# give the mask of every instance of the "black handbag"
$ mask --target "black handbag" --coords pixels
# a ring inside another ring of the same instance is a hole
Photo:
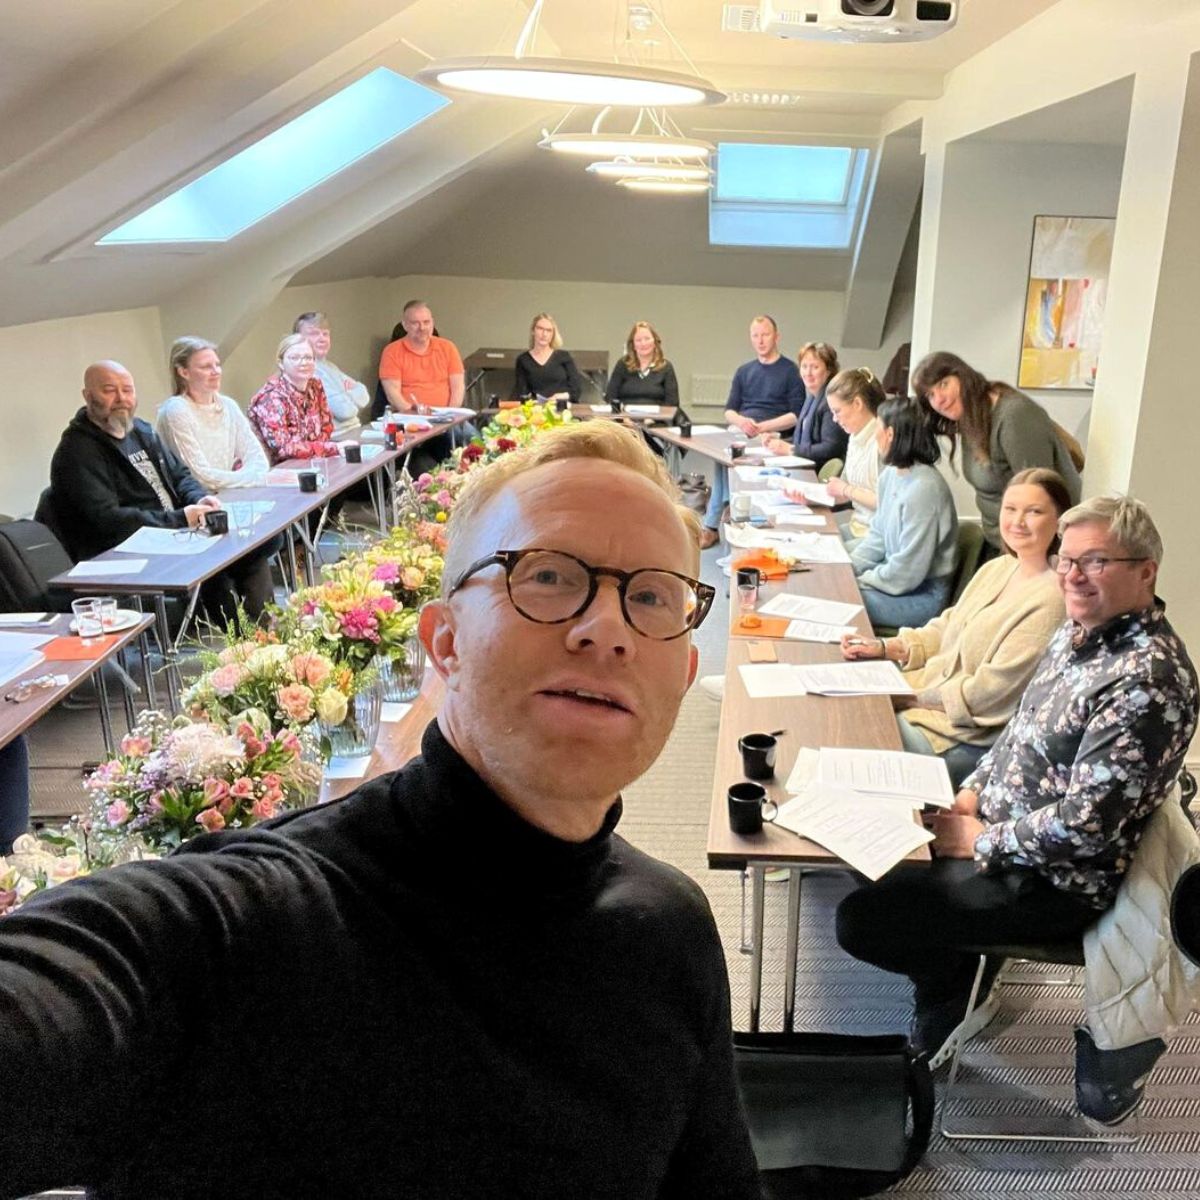
[[[771,1200],[840,1200],[874,1195],[908,1175],[927,1149],[933,1121],[934,1090],[926,1059],[914,1051],[904,1035],[861,1036],[821,1033],[734,1033],[736,1074],[766,1195]]]

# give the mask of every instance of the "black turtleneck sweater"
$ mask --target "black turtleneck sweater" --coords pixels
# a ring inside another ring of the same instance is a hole
[[[6,1099],[0,1121],[0,1197],[17,1196],[58,1184],[87,1183],[98,1197],[150,1200],[395,1197],[410,1200],[758,1197],[759,1186],[732,1074],[728,991],[722,952],[705,898],[693,882],[614,835],[620,803],[586,844],[565,843],[527,824],[489,791],[433,725],[426,731],[422,757],[327,807],[294,814],[245,833],[207,836],[167,862],[125,866],[45,893],[0,922],[0,1063]]]

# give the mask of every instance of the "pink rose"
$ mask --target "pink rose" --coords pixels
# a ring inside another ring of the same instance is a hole
[[[224,781],[213,777],[205,778],[203,786],[204,799],[207,805],[213,805],[218,803],[229,795],[229,785]]]
[[[261,777],[261,781],[265,788],[270,789],[280,788],[281,784],[281,778],[276,772],[266,772]]]
[[[382,596],[375,599],[375,607],[377,611],[385,614],[389,614],[397,609],[397,603],[393,596]]]
[[[279,705],[291,721],[304,722],[311,720],[313,713],[313,691],[308,687],[298,683],[278,688],[276,694]]]
[[[208,833],[216,832],[225,828],[226,822],[224,817],[215,808],[207,808],[197,815],[196,820]]]
[[[251,808],[252,814],[256,820],[267,820],[273,818],[276,814],[276,801],[266,795],[253,804]]]
[[[216,668],[209,676],[209,682],[216,694],[221,697],[226,697],[232,694],[244,681],[249,673],[239,663],[233,662]]]
[[[239,778],[229,787],[229,794],[239,799],[246,799],[254,795],[254,781],[248,777],[244,776]]]
[[[128,805],[122,800],[117,800],[106,807],[106,819],[110,826],[120,826],[129,820],[130,812]]]
[[[320,687],[331,674],[332,666],[328,659],[321,655],[313,653],[295,655],[291,661],[291,671],[294,678],[300,683],[313,687]]]
[[[348,638],[375,642],[379,642],[378,619],[367,605],[357,605],[339,616],[342,631]]]
[[[276,743],[281,746],[292,755],[298,755],[302,753],[302,746],[299,738],[295,732],[291,730],[286,730],[276,739]]]
[[[120,748],[123,755],[140,757],[149,753],[151,749],[151,739],[143,735],[128,734],[121,738]]]

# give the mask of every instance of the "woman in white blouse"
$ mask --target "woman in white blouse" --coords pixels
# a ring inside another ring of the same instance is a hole
[[[826,390],[826,400],[835,421],[850,437],[841,476],[827,480],[827,489],[835,499],[849,501],[852,507],[845,519],[839,514],[839,528],[845,540],[856,540],[866,536],[878,504],[877,492],[880,458],[876,435],[878,427],[876,413],[886,397],[883,387],[868,368],[842,370],[831,382]]]
[[[162,404],[158,412],[156,429],[160,438],[187,466],[195,478],[206,487],[215,491],[262,484],[269,468],[265,452],[246,416],[235,401],[219,393],[222,369],[215,345],[199,337],[180,337],[170,350],[169,368],[176,394]]]

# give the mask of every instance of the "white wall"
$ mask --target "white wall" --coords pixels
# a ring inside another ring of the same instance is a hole
[[[165,394],[167,371],[157,308],[141,308],[0,328],[0,361],[13,387],[11,402],[14,418],[9,424],[9,436],[0,440],[0,511],[12,516],[31,516],[41,491],[49,483],[49,462],[65,426],[81,405],[82,376],[87,364],[106,358],[117,359],[132,372],[139,394],[139,415],[152,421],[158,404]]]
[[[420,297],[431,303],[440,332],[454,340],[464,357],[482,347],[524,347],[533,314],[546,309],[558,319],[568,348],[608,351],[615,363],[633,320],[648,319],[658,330],[678,373],[684,403],[690,401],[692,374],[730,376],[738,364],[749,358],[748,329],[750,317],[766,310],[778,320],[786,353],[808,340],[838,341],[845,299],[842,292],[589,283],[569,281],[503,280],[446,276],[407,276],[388,280],[371,278],[286,289],[226,361],[226,388],[243,403],[263,381],[273,362],[275,344],[299,312],[318,307],[329,313],[334,335],[333,359],[345,370],[373,384],[378,353],[407,300]],[[894,302],[885,344],[877,350],[840,349],[843,365],[865,365],[882,374],[898,344],[908,339],[912,298],[901,296]]]
[[[1120,196],[1124,148],[1110,146],[1029,144],[971,139],[946,147],[935,246],[929,249],[936,263],[936,285],[932,294],[928,345],[913,346],[916,354],[935,349],[952,350],[989,378],[1016,383],[1034,217],[1040,214],[1096,216],[1116,216]],[[1090,391],[1031,391],[1059,423],[1076,434],[1085,445],[1091,398]],[[960,512],[975,513],[973,490],[960,478],[950,477]]]

